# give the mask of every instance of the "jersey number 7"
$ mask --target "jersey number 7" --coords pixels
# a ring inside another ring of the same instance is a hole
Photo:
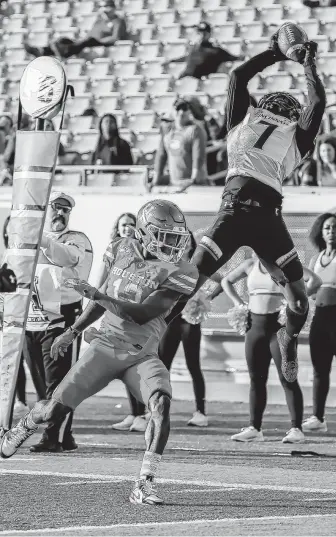
[[[254,148],[261,149],[263,149],[264,144],[275,130],[278,127],[263,120],[259,122],[262,124],[267,125],[267,126],[254,145]]]

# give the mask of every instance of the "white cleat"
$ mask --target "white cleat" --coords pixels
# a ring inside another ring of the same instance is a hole
[[[257,429],[252,426],[248,426],[250,427],[243,428],[240,433],[235,434],[231,436],[231,440],[241,442],[262,442],[264,441],[264,437],[261,429],[259,432]]]
[[[142,478],[142,479],[137,480],[134,488],[131,493],[129,498],[131,503],[135,504],[158,505],[163,505],[164,501],[158,496],[153,480],[149,479]]]
[[[132,424],[133,424],[135,417],[132,415],[128,415],[120,422],[113,424],[112,427],[113,429],[123,431],[129,431]]]
[[[21,445],[38,429],[38,425],[33,428],[28,428],[26,424],[26,417],[20,420],[13,428],[5,433],[1,440],[0,447],[0,456],[3,458],[9,458],[13,456]]]
[[[302,430],[305,432],[327,432],[328,429],[326,420],[325,419],[322,423],[317,417],[313,415],[304,421],[302,425]]]
[[[132,432],[143,432],[145,431],[147,427],[148,421],[145,416],[136,416],[129,430]]]
[[[289,443],[293,444],[300,443],[304,443],[305,441],[305,437],[303,432],[298,428],[291,428],[286,434],[286,435],[282,440],[283,443]]]
[[[188,426],[205,427],[209,426],[208,425],[208,417],[199,411],[198,411],[194,413],[192,417],[187,423]]]

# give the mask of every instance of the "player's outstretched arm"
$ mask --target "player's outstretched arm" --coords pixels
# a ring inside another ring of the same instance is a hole
[[[304,45],[306,52],[302,62],[306,79],[308,92],[308,103],[301,114],[298,123],[296,131],[296,139],[298,147],[302,157],[303,157],[313,148],[314,142],[319,130],[325,109],[326,103],[326,96],[324,87],[317,73],[315,59],[317,48],[317,43],[310,41]]]

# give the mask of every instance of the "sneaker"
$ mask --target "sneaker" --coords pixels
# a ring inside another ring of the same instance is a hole
[[[283,443],[304,443],[305,441],[305,437],[303,432],[298,428],[291,428],[286,434],[286,435],[282,440]]]
[[[51,440],[48,438],[41,437],[43,438],[36,444],[31,446],[30,448],[30,452],[39,453],[39,452],[44,453],[44,452],[57,453],[62,451],[62,447],[61,443],[57,440]]]
[[[147,427],[148,421],[145,416],[136,416],[132,424],[129,429],[130,431],[143,432],[145,431]]]
[[[17,449],[38,429],[38,424],[32,428],[28,428],[26,424],[26,418],[21,418],[19,422],[12,429],[5,433],[1,441],[0,448],[0,456],[3,458],[9,458],[16,453]]]
[[[323,422],[314,415],[304,421],[302,425],[302,430],[305,432],[327,432],[327,423],[325,419]]]
[[[123,431],[128,431],[133,423],[135,418],[133,415],[129,415],[120,422],[113,424],[112,427],[113,429]]]
[[[14,406],[13,413],[13,419],[19,419],[23,417],[28,413],[29,413],[30,409],[29,407],[20,401],[16,401]]]
[[[140,478],[142,479],[137,480],[134,488],[131,493],[129,498],[131,503],[136,504],[158,505],[162,505],[164,502],[157,494],[156,488],[152,479]]]
[[[208,417],[199,411],[198,411],[193,414],[192,418],[188,421],[187,425],[189,426],[206,427],[208,426]]]
[[[263,433],[252,426],[248,426],[250,427],[243,428],[240,433],[235,434],[231,436],[231,440],[242,442],[260,442],[264,441]]]
[[[62,445],[62,449],[65,451],[72,451],[77,449],[78,447],[77,443],[76,443],[72,433],[67,433],[63,438]]]
[[[282,359],[281,367],[282,373],[287,382],[295,382],[297,378],[298,372],[297,345],[297,338],[291,337],[288,335],[285,327],[281,327],[277,332],[277,339],[279,346]]]

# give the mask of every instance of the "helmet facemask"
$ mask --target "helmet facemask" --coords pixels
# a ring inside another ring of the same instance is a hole
[[[189,238],[189,232],[182,227],[175,226],[177,227],[172,230],[167,230],[159,227],[153,224],[148,224],[147,226],[148,238],[143,237],[143,244],[148,252],[159,259],[166,262],[176,264],[182,258],[188,244]]]
[[[287,93],[283,92],[274,92],[276,93],[267,94],[263,96],[260,100],[258,104],[258,108],[266,109],[275,114],[286,118],[293,122],[298,121],[302,109],[301,105],[297,99],[291,95]]]

